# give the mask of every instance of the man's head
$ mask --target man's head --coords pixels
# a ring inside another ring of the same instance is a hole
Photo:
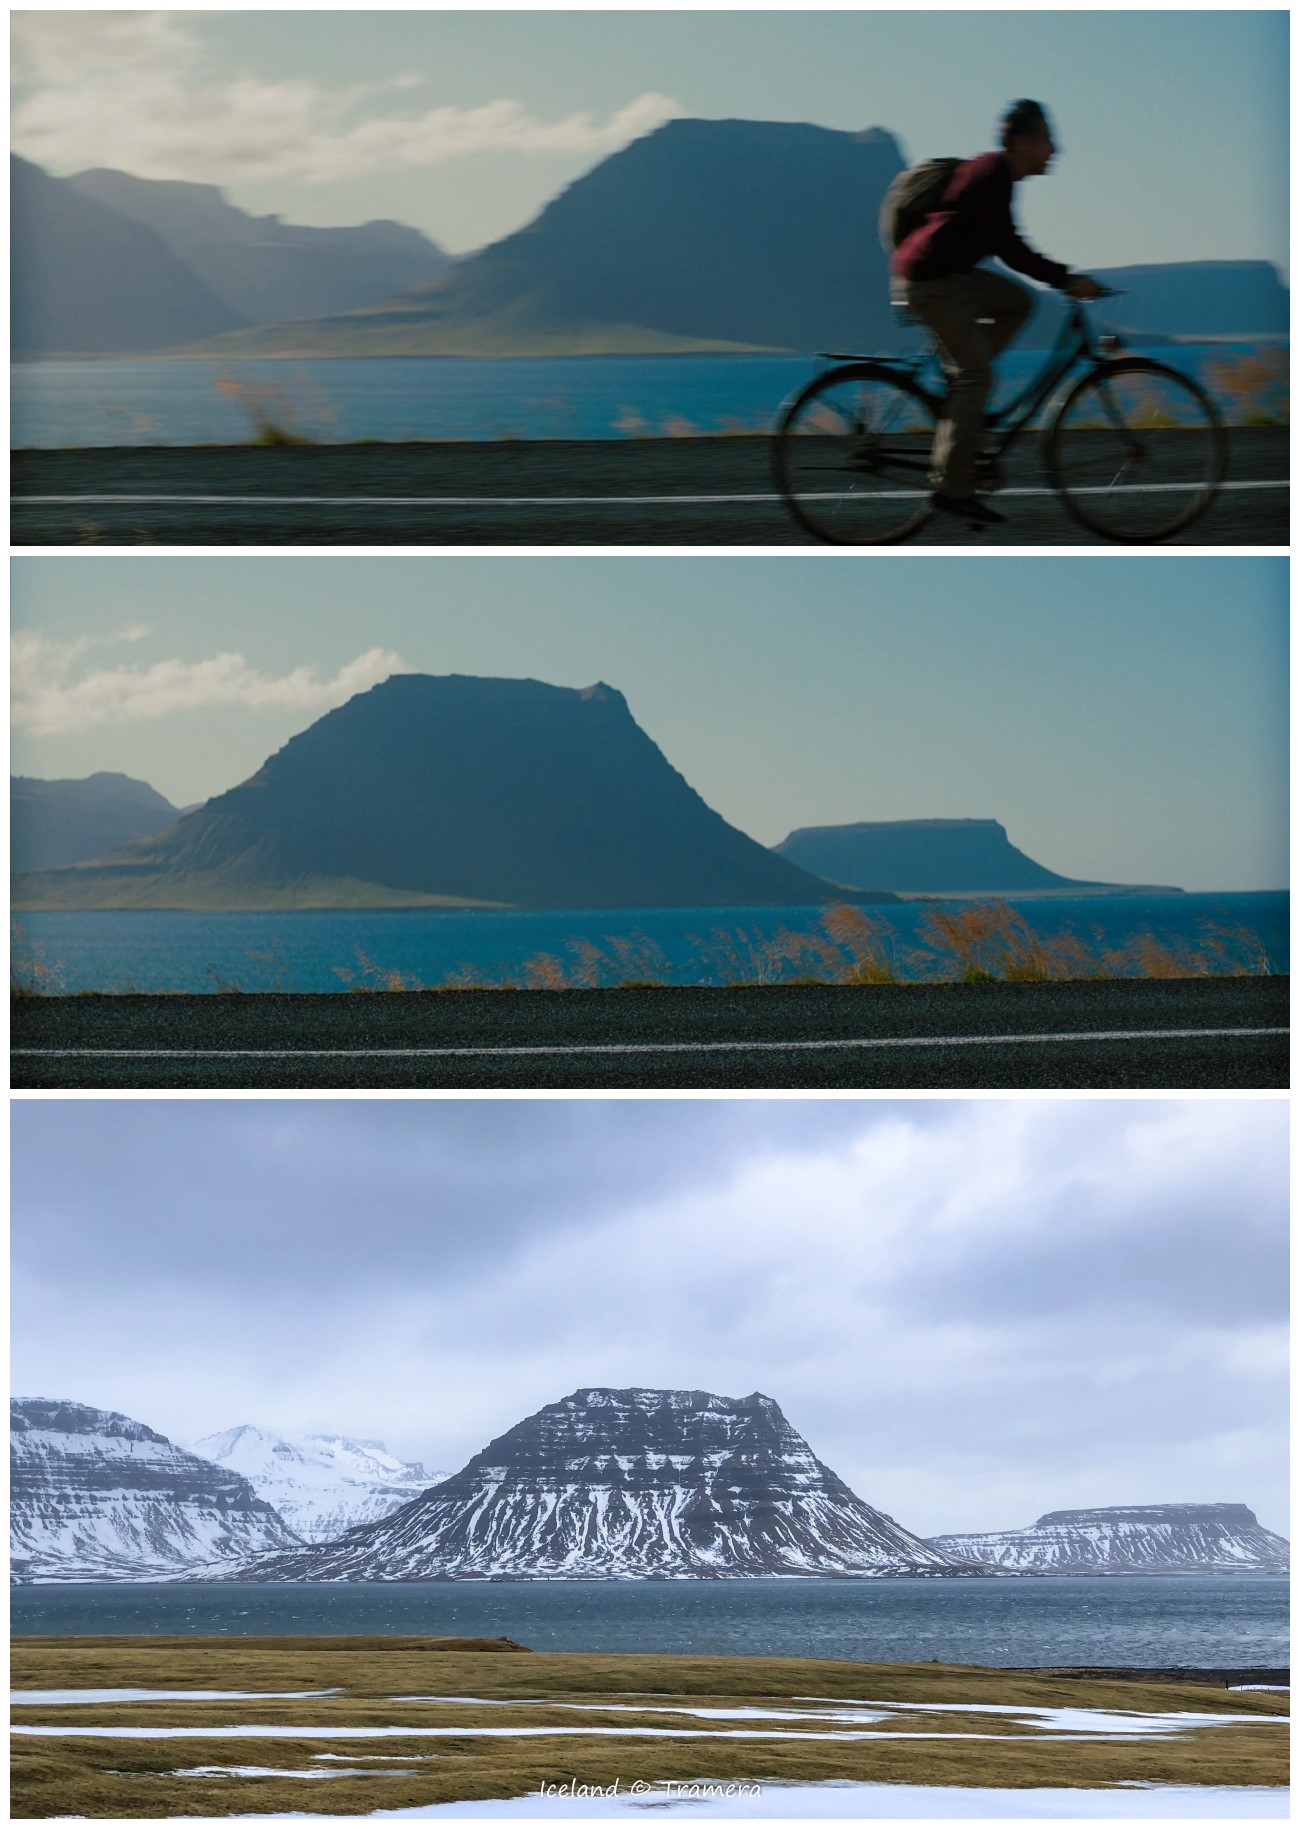
[[[1015,179],[1041,175],[1046,171],[1056,150],[1046,112],[1038,102],[1022,98],[1012,104],[1005,113],[1000,124],[1000,139]]]

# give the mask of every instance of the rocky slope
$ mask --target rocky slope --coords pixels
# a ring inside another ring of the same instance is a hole
[[[1225,1573],[1286,1574],[1290,1562],[1288,1541],[1260,1526],[1253,1512],[1241,1504],[1218,1503],[1116,1507],[1047,1513],[1031,1527],[1003,1532],[946,1534],[930,1540],[938,1549],[1011,1571],[1056,1574],[1158,1574]]]
[[[532,1415],[496,1439],[440,1487],[378,1523],[352,1532],[336,1543],[262,1560],[247,1571],[249,1578],[283,1580],[389,1580],[446,1578],[604,1578],[802,1575],[949,1575],[969,1571],[959,1558],[926,1543],[856,1496],[812,1451],[771,1398],[756,1393],[739,1401],[702,1391],[584,1388]]]
[[[1045,868],[1011,843],[1003,825],[994,819],[936,819],[867,822],[797,829],[774,848],[777,855],[839,883],[879,887],[906,894],[992,894],[1121,892],[1137,887],[1071,879]]]
[[[179,810],[146,783],[118,773],[99,772],[83,779],[53,780],[11,776],[11,870],[18,871],[59,867],[95,858],[137,838],[150,836],[173,825]]]
[[[210,801],[168,831],[89,864],[19,877],[12,892],[15,908],[193,907],[230,908],[456,905],[544,908],[818,904],[846,895],[760,845],[712,811],[637,725],[622,694],[603,683],[579,691],[534,681],[398,675],[331,712],[293,739],[246,783]]]
[[[390,1453],[382,1442],[327,1435],[286,1436],[250,1425],[244,1425],[185,1444],[193,1454],[244,1477],[259,1497],[272,1505],[292,1531],[306,1543],[329,1542],[355,1527],[384,1517],[448,1477],[441,1471],[427,1471],[420,1463],[406,1463]]]
[[[120,1414],[69,1401],[30,1398],[11,1401],[11,1570],[15,1582],[166,1579],[199,1565],[293,1546],[299,1540],[239,1474],[199,1459],[141,1423]]]

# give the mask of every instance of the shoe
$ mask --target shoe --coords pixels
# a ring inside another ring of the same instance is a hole
[[[991,509],[975,495],[960,499],[937,491],[931,496],[931,506],[934,511],[950,514],[962,519],[972,526],[987,526],[1002,525],[1006,523],[1006,517]]]

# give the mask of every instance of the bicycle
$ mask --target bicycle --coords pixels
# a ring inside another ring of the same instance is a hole
[[[987,444],[976,472],[981,493],[1004,487],[1002,460],[1078,366],[1084,368],[1046,426],[1043,452],[1048,482],[1075,522],[1116,542],[1141,543],[1163,540],[1193,523],[1212,503],[1227,470],[1227,437],[1219,412],[1200,386],[1175,370],[1142,356],[1123,354],[1123,339],[1112,332],[1095,337],[1081,301],[1071,300],[1063,325],[1041,368],[1012,401],[986,417]],[[939,356],[932,339],[916,356],[897,357],[823,353],[831,364],[784,403],[774,430],[772,457],[775,484],[797,522],[821,541],[840,544],[896,544],[916,533],[932,514],[928,473],[935,422],[945,411],[945,393],[921,379]]]

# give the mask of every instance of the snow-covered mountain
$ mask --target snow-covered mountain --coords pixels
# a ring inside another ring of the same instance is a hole
[[[700,1391],[586,1388],[540,1410],[496,1439],[439,1487],[381,1521],[350,1532],[338,1542],[263,1560],[246,1573],[262,1580],[385,1580],[480,1577],[563,1578],[814,1575],[947,1575],[971,1572],[965,1562],[915,1536],[856,1496],[812,1451],[771,1398],[756,1393],[740,1401]]]
[[[259,1497],[271,1504],[299,1538],[308,1543],[330,1542],[357,1526],[383,1518],[447,1477],[443,1471],[428,1471],[419,1463],[407,1463],[390,1453],[382,1442],[331,1435],[283,1435],[247,1424],[186,1443],[191,1452],[243,1476]]]
[[[22,1583],[73,1580],[155,1580],[222,1559],[241,1558],[298,1544],[296,1536],[238,1473],[205,1462],[133,1418],[70,1401],[29,1398],[11,1401],[11,1578]]]
[[[1031,1527],[1000,1532],[947,1534],[929,1540],[947,1553],[1014,1571],[1063,1574],[1288,1573],[1289,1542],[1259,1525],[1254,1513],[1241,1503],[1189,1504],[1185,1503],[1050,1512]]]

